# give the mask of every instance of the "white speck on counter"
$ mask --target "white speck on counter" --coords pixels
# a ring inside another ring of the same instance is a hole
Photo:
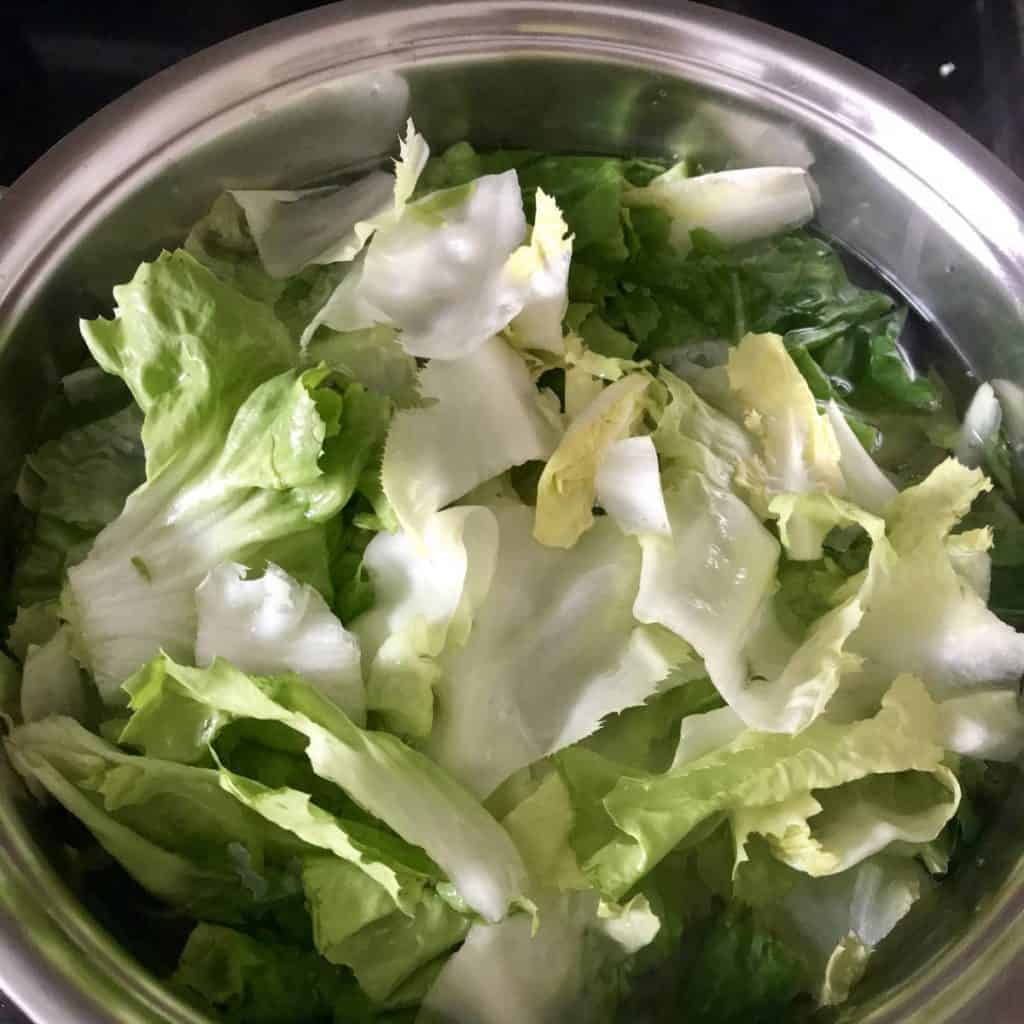
[[[947,79],[956,69],[955,63],[951,62],[945,62],[939,66],[938,71],[940,76]]]

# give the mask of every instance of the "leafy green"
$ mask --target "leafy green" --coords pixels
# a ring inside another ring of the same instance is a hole
[[[535,929],[526,915],[515,915],[496,925],[474,924],[461,948],[450,958],[424,1000],[420,1019],[435,1022],[458,1020],[489,1021],[582,1019],[598,1021],[610,1019],[623,985],[623,961],[653,939],[658,925],[642,897],[619,909],[598,903],[592,893],[553,895],[539,905],[539,926]]]
[[[936,770],[943,758],[937,712],[923,685],[910,676],[895,681],[876,716],[844,727],[820,719],[797,736],[749,732],[707,756],[657,777],[638,773],[621,775],[603,795],[602,805],[606,815],[603,844],[587,857],[583,868],[598,889],[614,899],[625,892],[695,828],[714,815],[744,806],[763,806],[781,801],[798,792],[830,788],[879,772]],[[575,798],[588,799],[578,783],[569,782]],[[579,755],[571,751],[559,756],[571,767]],[[580,777],[586,782],[592,768]]]
[[[381,829],[342,819],[318,807],[306,793],[286,787],[273,789],[221,768],[220,785],[230,795],[268,821],[293,834],[312,847],[329,851],[334,857],[320,857],[306,862],[302,874],[308,891],[311,863],[319,866],[318,877],[326,872],[344,880],[345,897],[340,904],[351,915],[360,898],[374,906],[410,915],[420,899],[424,878],[438,875],[438,870],[422,853]]]
[[[316,775],[340,788],[409,843],[422,847],[458,888],[466,902],[490,920],[501,919],[511,902],[524,900],[525,872],[518,854],[506,833],[467,792],[436,764],[387,733],[361,730],[315,689],[296,676],[250,677],[220,659],[206,670],[180,666],[165,655],[148,664],[128,685],[133,715],[122,738],[145,749],[167,750],[168,737],[178,737],[177,757],[182,760],[198,760],[205,756],[208,743],[233,720],[279,723],[308,740],[305,754]]]
[[[244,210],[228,192],[217,198],[206,215],[190,231],[184,247],[194,259],[205,266],[226,283],[252,299],[272,305],[280,298],[285,288],[285,284],[272,278],[263,267],[256,244],[249,229]]]
[[[559,430],[548,418],[521,355],[499,338],[490,338],[469,355],[454,361],[433,360],[421,373],[419,380],[420,393],[432,404],[398,413],[389,434],[383,458],[381,477],[384,492],[400,524],[414,535],[420,533],[430,515],[511,467],[548,456],[557,443]]]
[[[361,224],[387,208],[394,192],[395,178],[381,171],[374,171],[346,185],[293,191],[281,190],[233,190],[230,194],[244,212],[248,227],[264,268],[274,279],[288,279],[308,266],[336,263],[352,258],[361,247]]]
[[[833,430],[839,451],[839,464],[847,494],[851,501],[877,516],[883,514],[896,493],[896,488],[871,457],[862,437],[857,431],[850,417],[844,413],[833,399],[826,405],[826,413]]]
[[[623,531],[637,535],[649,533],[665,535],[671,532],[664,497],[656,447],[650,436],[629,437],[614,442],[606,448],[595,475],[595,499],[606,513],[611,516]]]
[[[395,215],[382,219],[365,251],[307,328],[302,339],[310,340],[321,323],[339,331],[359,330],[381,324],[395,326],[401,346],[413,356],[452,360],[472,353],[492,336],[510,326],[525,347],[557,348],[561,338],[560,321],[567,302],[566,292],[571,243],[564,239],[565,225],[555,203],[541,192],[535,199],[534,224],[529,244],[524,245],[527,229],[518,179],[512,169],[501,173],[484,175],[466,184],[434,192],[408,204],[396,202]]]
[[[365,720],[365,697],[360,667],[360,653],[357,639],[343,627],[321,596],[310,585],[302,586],[276,566],[270,563],[258,579],[247,579],[244,566],[224,562],[210,572],[195,591],[197,612],[196,661],[205,666],[221,656],[247,671],[264,675],[291,671],[302,675],[360,724]]]
[[[654,773],[666,770],[671,764],[678,741],[679,721],[691,715],[696,716],[722,706],[722,699],[709,680],[698,677],[673,686],[653,696],[643,705],[627,709],[605,720],[599,730],[581,742],[582,746],[610,761],[639,770]],[[689,670],[699,672],[699,662]],[[673,682],[676,677],[673,673],[668,682]]]
[[[815,879],[788,869],[760,851],[756,851],[737,881],[737,897],[754,908],[755,920],[778,936],[806,965],[805,987],[821,1005],[842,1004],[865,971],[874,948],[887,936],[932,885],[926,873],[912,858],[884,854],[867,859],[853,869],[822,879]]]
[[[42,645],[30,645],[24,659],[20,699],[21,719],[26,722],[41,720],[53,715],[65,715],[83,722],[87,718],[89,702],[77,661],[72,657],[72,636],[67,626],[63,626]]]
[[[216,771],[126,754],[97,737],[69,718],[51,717],[16,728],[4,743],[11,761],[31,785],[51,795],[87,826],[105,850],[150,892],[171,905],[203,919],[230,923],[263,917],[277,901],[293,898],[300,886],[292,861],[307,848],[300,840],[244,807],[222,788]]]
[[[294,351],[283,327],[262,307],[226,286],[181,250],[141,267],[133,281],[115,291],[120,306],[114,319],[85,323],[82,330],[98,363],[126,381],[144,415],[142,437],[146,453],[146,483],[134,492],[121,515],[100,534],[86,559],[71,569],[67,607],[84,660],[93,672],[104,700],[117,701],[119,683],[162,648],[189,659],[195,644],[196,615],[193,591],[209,570],[225,559],[241,560],[270,541],[304,531],[336,514],[350,499],[365,468],[378,453],[391,413],[390,402],[354,384],[336,387],[327,369],[289,370]]]
[[[340,1018],[354,1022],[372,1019],[370,1006],[357,989],[349,972],[330,965],[312,952],[222,926],[200,923],[190,935],[169,984],[186,999],[203,1009],[212,1010],[232,1024],[274,1024],[293,1019],[313,1024],[321,1021],[327,1024]]]
[[[800,957],[787,945],[758,925],[750,913],[741,910],[721,915],[712,923],[676,997],[680,1005],[686,1006],[687,1019],[702,1024],[774,1024],[789,1019],[789,1008],[794,997],[805,990],[806,966]]]
[[[670,241],[673,246],[684,251],[691,245],[691,234],[696,228],[708,231],[727,244],[733,245],[779,234],[804,225],[813,217],[816,197],[814,184],[807,172],[799,167],[777,167],[747,168],[690,176],[687,162],[683,161],[654,178],[645,187],[628,189],[623,196],[626,206],[653,206],[665,212],[671,219]]]
[[[639,572],[636,544],[604,516],[569,550],[544,547],[531,536],[531,509],[510,503],[492,510],[498,525],[498,549],[492,582],[463,646],[450,643],[440,661],[437,718],[425,750],[465,785],[484,798],[515,771],[594,732],[605,716],[643,702],[655,692],[677,661],[690,657],[690,649],[665,632],[637,624],[631,610]]]
[[[852,710],[866,708],[897,671],[913,671],[925,681],[934,695],[941,698],[963,694],[974,688],[994,687],[1015,690],[1024,667],[1024,639],[986,607],[985,598],[965,583],[949,555],[948,534],[968,512],[975,498],[992,486],[979,470],[969,470],[951,458],[935,468],[924,481],[899,493],[887,510],[887,533],[894,557],[874,585],[871,602],[849,648],[864,660],[859,672],[849,674],[840,695],[849,698]]]
[[[318,948],[328,961],[350,967],[364,992],[376,1002],[384,1002],[418,971],[459,944],[472,926],[470,919],[454,910],[436,893],[428,892],[418,903],[411,917],[397,912],[377,917],[353,932],[331,935],[331,919],[350,914],[352,908],[345,903],[351,897],[347,892],[341,901],[335,902],[331,893],[322,891],[322,880],[312,879],[306,874],[306,896],[313,906]]]
[[[598,468],[609,446],[627,436],[642,410],[641,401],[650,379],[645,373],[627,375],[607,387],[571,422],[558,446],[551,454],[538,484],[534,537],[545,546],[570,548],[592,524]]]
[[[360,638],[365,663],[369,666],[367,697],[369,709],[390,729],[404,736],[425,737],[430,733],[434,718],[434,686],[442,673],[436,661],[450,641],[463,643],[491,583],[498,549],[498,525],[489,509],[471,506],[447,509],[430,517],[419,539],[406,531],[378,534],[365,550],[364,562],[376,599],[372,608],[353,625]]]
[[[863,329],[867,337],[867,363],[863,377],[854,382],[853,400],[856,404],[869,408],[873,406],[905,407],[926,412],[935,408],[936,400],[927,378],[914,376],[909,364],[899,351],[897,341],[905,323],[906,310],[898,310]]]
[[[27,458],[18,492],[36,516],[29,541],[23,546],[15,568],[12,589],[15,602],[22,607],[58,598],[67,569],[84,557],[97,533],[120,514],[127,496],[144,481],[144,459],[140,436],[142,421],[137,408],[132,405],[110,416],[75,428],[42,446]]]
[[[305,349],[306,360],[312,367],[322,363],[362,384],[370,390],[390,398],[398,408],[414,406],[420,401],[416,361],[397,344],[394,330],[386,325],[362,330],[343,333],[323,328]]]
[[[846,490],[840,467],[840,448],[828,417],[819,413],[811,390],[776,334],[748,334],[730,355],[727,366],[731,401],[735,402],[758,444],[757,456],[740,466],[740,479],[752,506],[764,516],[772,497],[821,491],[838,496]],[[823,534],[795,516],[790,523],[791,543],[787,544],[791,557],[813,559],[820,557]]]

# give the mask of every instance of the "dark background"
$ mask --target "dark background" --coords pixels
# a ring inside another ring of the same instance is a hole
[[[258,25],[320,4],[275,0],[0,0],[0,186],[11,182],[54,143],[98,109],[149,76],[197,50]],[[745,14],[806,37],[863,64],[909,90],[953,120],[1024,177],[1024,0],[721,0],[713,5]],[[0,1022],[22,1020],[0,995]]]
[[[151,74],[200,49],[246,29],[319,4],[281,0],[0,0],[0,100],[4,121],[0,133],[0,185],[9,184],[54,142],[99,108]],[[722,0],[711,4],[754,17],[819,42],[869,67],[921,97],[954,120],[1024,177],[1024,0]]]

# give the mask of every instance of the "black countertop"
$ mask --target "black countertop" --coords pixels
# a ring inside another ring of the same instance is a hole
[[[0,185],[10,183],[60,138],[101,107],[151,75],[198,50],[247,29],[321,4],[283,0],[147,0],[105,0],[96,4],[73,0],[5,0],[0,38],[0,95],[3,101],[4,126],[0,134]],[[838,0],[720,0],[712,5],[759,19],[817,42],[868,67],[923,99],[962,127],[1024,178],[1024,0],[861,0],[856,4]],[[0,995],[0,1023],[24,1020]]]

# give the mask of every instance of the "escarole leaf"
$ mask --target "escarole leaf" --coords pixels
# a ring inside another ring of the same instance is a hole
[[[806,986],[820,1005],[831,1006],[842,1003],[865,972],[874,949],[897,926],[916,902],[935,885],[926,872],[914,859],[886,854],[875,855],[849,870],[823,878],[813,878],[782,865],[760,851],[742,869],[737,885],[740,896],[754,907],[757,918],[770,928],[805,963]]]
[[[429,147],[411,119],[407,120],[405,137],[399,140],[400,150],[392,176],[380,171],[371,172],[345,186],[286,192],[235,191],[231,193],[245,212],[251,232],[267,270],[273,277],[288,277],[310,263],[324,264],[351,261],[377,230],[395,222],[401,215],[415,190],[420,176],[429,158]]]
[[[662,775],[620,776],[601,801],[608,817],[606,839],[587,859],[582,867],[601,892],[614,899],[622,895],[692,831],[713,816],[744,808],[777,805],[799,793],[829,789],[876,774],[898,772],[936,772],[943,756],[938,710],[920,681],[905,675],[894,682],[876,716],[846,726],[819,719],[798,735],[745,732],[724,747]]]
[[[933,773],[911,772],[870,776],[817,794],[806,791],[774,805],[742,808],[731,815],[737,850],[736,870],[747,858],[746,844],[754,833],[765,837],[774,856],[795,869],[816,877],[840,873],[897,842],[925,843],[935,839],[958,810],[961,788],[950,769],[939,766]]]
[[[730,489],[740,466],[752,459],[755,451],[753,440],[741,426],[700,397],[688,383],[663,367],[658,372],[658,386],[654,389],[652,414],[658,422],[651,436],[659,455],[666,463],[669,479],[687,471],[702,472],[717,488]]]
[[[736,244],[766,237],[800,227],[814,216],[817,190],[809,174],[799,167],[760,167],[718,172],[688,177],[684,161],[661,174],[641,188],[630,188],[624,192],[623,201],[626,206],[656,206],[671,217],[671,241],[678,249],[690,249],[690,231],[699,227],[712,233],[725,243]]]
[[[570,548],[592,524],[598,470],[609,446],[628,435],[642,412],[641,399],[650,381],[648,374],[636,373],[622,378],[600,392],[569,425],[560,443],[547,461],[538,486],[534,535],[542,545]]]
[[[417,1021],[429,1024],[468,1019],[483,1024],[534,1024],[567,1019],[605,1021],[614,1010],[619,988],[617,974],[626,958],[654,938],[659,924],[642,898],[615,919],[599,905],[593,892],[553,896],[539,906],[539,926],[534,930],[528,917],[518,914],[497,925],[474,924],[461,948],[450,958],[424,1000]]]
[[[116,310],[113,320],[82,321],[82,333],[93,356],[104,370],[124,380],[146,418],[141,434],[145,448],[147,477],[159,474],[191,441],[208,440],[215,429],[223,436],[253,387],[288,368],[293,345],[278,323],[260,306],[254,304],[218,280],[184,252],[165,253],[154,263],[142,264],[132,281],[115,289]]]
[[[923,482],[902,492],[890,505],[886,515],[889,540],[896,556],[891,568],[876,580],[870,605],[848,648],[864,660],[859,671],[850,675],[838,696],[852,713],[870,706],[884,684],[885,677],[900,669],[919,675],[939,700],[997,688],[1015,691],[1024,668],[1024,638],[987,608],[984,598],[959,574],[947,548],[949,531],[962,519],[976,497],[991,486],[979,470],[970,470],[951,458],[937,466]]]
[[[498,552],[492,582],[463,646],[449,645],[440,659],[437,720],[425,749],[472,791],[486,797],[513,772],[594,732],[605,716],[642,702],[654,693],[675,662],[689,655],[688,648],[653,628],[637,625],[631,612],[639,571],[637,545],[607,518],[600,519],[576,546],[566,551],[539,545],[530,534],[531,509],[510,503],[492,508],[498,524]]]
[[[774,498],[769,508],[778,519],[780,535],[788,553],[793,554],[793,522],[804,532],[809,528],[822,537],[834,528],[860,528],[872,543],[867,567],[856,586],[850,585],[842,596],[833,595],[834,606],[811,621],[798,642],[792,641],[780,625],[775,605],[765,606],[746,650],[752,681],[739,691],[729,686],[730,704],[751,726],[776,731],[798,732],[822,713],[839,688],[844,675],[859,668],[859,659],[847,647],[874,599],[876,589],[894,561],[883,521],[844,501],[819,493]]]
[[[728,375],[733,400],[743,415],[745,424],[760,443],[760,452],[742,466],[742,482],[755,507],[764,516],[767,504],[774,495],[822,492],[841,497],[845,490],[840,464],[840,449],[828,417],[819,413],[812,392],[777,334],[750,334],[729,354]],[[822,533],[794,521],[790,557],[811,560],[821,557]]]
[[[365,253],[306,330],[307,341],[321,323],[343,332],[385,323],[397,328],[399,343],[412,355],[427,358],[456,359],[470,354],[493,335],[507,329],[518,346],[561,352],[561,323],[566,307],[571,241],[566,239],[566,224],[553,198],[538,190],[530,244],[523,245],[527,228],[516,170],[505,169],[431,193],[404,206],[389,219],[376,225],[376,233]]]
[[[44,644],[53,637],[60,627],[59,606],[56,601],[47,601],[19,608],[14,621],[8,628],[7,647],[18,660],[24,662],[30,646]]]
[[[67,569],[85,557],[97,533],[119,515],[128,496],[145,480],[145,460],[140,434],[143,420],[137,407],[131,405],[114,414],[71,430],[44,444],[27,458],[18,487],[19,497],[36,516],[31,535],[15,564],[12,585],[13,600],[24,608],[54,600],[59,596]]]
[[[678,737],[670,768],[674,770],[700,759],[706,755],[732,742],[745,731],[746,726],[743,720],[729,705],[685,716],[679,723]]]
[[[774,497],[769,507],[789,556],[801,553],[806,536],[823,537],[835,528],[863,530],[871,544],[867,568],[834,592],[796,638],[781,623],[774,591],[778,552],[775,542],[747,507],[730,492],[718,490],[697,474],[689,474],[667,495],[672,538],[642,537],[643,565],[635,612],[640,620],[662,624],[693,645],[703,657],[710,677],[733,711],[750,727],[770,731],[796,732],[806,727],[829,706],[842,718],[872,713],[888,679],[902,668],[913,667],[937,697],[950,696],[949,670],[936,661],[940,649],[948,660],[956,655],[956,618],[949,620],[941,642],[934,616],[894,637],[891,626],[898,615],[917,624],[917,605],[953,604],[955,612],[1002,644],[973,659],[969,669],[977,683],[992,686],[1009,677],[1012,667],[990,675],[983,664],[986,656],[1015,666],[1020,650],[1019,637],[986,609],[983,600],[954,568],[947,545],[947,531],[970,503],[961,496],[956,514],[942,510],[945,490],[938,478],[906,492],[893,502],[888,523],[840,499],[819,493]],[[934,593],[920,597],[913,608],[897,607],[910,603],[910,589],[926,572],[943,584]],[[946,472],[958,477],[970,472],[949,462]],[[915,524],[926,524],[933,535],[929,545]],[[693,558],[692,551],[707,551],[707,562]]]
[[[498,525],[490,509],[479,507],[455,507],[435,514],[427,520],[419,540],[404,531],[377,534],[366,549],[363,562],[377,596],[373,607],[353,625],[361,640],[368,671],[368,704],[389,728],[402,735],[424,737],[432,730],[434,710],[433,687],[442,672],[436,660],[448,643],[464,643],[474,617],[491,584],[498,550]]]
[[[365,707],[358,640],[347,631],[314,588],[300,584],[275,565],[268,565],[260,578],[247,580],[244,566],[225,562],[212,570],[196,590],[197,616],[196,662],[207,667],[219,656],[249,673],[268,675],[292,671],[302,676],[345,711],[358,725],[364,721]]]
[[[418,536],[430,515],[476,488],[480,484],[524,462],[547,458],[557,442],[558,432],[546,416],[535,387],[521,356],[496,336],[479,346],[473,353],[455,361],[433,361],[420,373],[419,390],[427,406],[400,412],[394,418],[383,455],[381,479],[385,493],[402,527]]]
[[[560,353],[564,350],[562,324],[568,305],[568,280],[572,251],[572,238],[567,236],[568,228],[555,200],[538,188],[535,199],[535,213],[529,246],[520,247],[509,259],[505,269],[510,280],[516,282],[527,296],[522,309],[507,327],[508,336],[517,347]]]
[[[370,391],[388,397],[400,410],[419,404],[418,371],[416,360],[402,349],[395,339],[395,330],[387,325],[363,330],[341,333],[324,329],[304,348],[304,357],[307,364],[313,366],[323,364],[366,387]]]
[[[224,193],[215,200],[207,214],[194,225],[185,240],[183,247],[195,260],[215,274],[219,279],[248,297],[266,304],[276,309],[279,302],[283,304],[287,283],[270,276],[264,266],[253,238],[243,209],[229,194]]]
[[[992,570],[992,562],[990,551],[994,542],[993,531],[988,527],[948,535],[945,545],[947,554],[956,573],[987,603],[990,597]]]
[[[882,515],[898,491],[864,448],[835,401],[829,401],[826,406],[827,415],[833,429],[839,450],[840,466],[848,498],[855,504],[876,515]]]
[[[180,250],[141,267],[131,283],[114,290],[119,306],[114,320],[83,323],[83,335],[101,366],[125,379],[145,417],[142,434],[146,452],[146,483],[131,495],[122,514],[99,535],[87,558],[71,570],[66,608],[75,626],[77,642],[105,701],[118,702],[120,682],[163,647],[184,661],[192,659],[196,633],[195,588],[212,568],[224,560],[242,560],[261,546],[330,518],[346,504],[381,444],[391,413],[390,403],[352,383],[339,390],[326,369],[288,370],[294,349],[283,327],[262,307],[229,288]]]
[[[1013,689],[974,691],[941,701],[938,706],[944,734],[943,745],[949,750],[962,755],[998,762],[1015,762],[1024,750],[1024,715],[1021,711],[1019,696]]]
[[[708,664],[711,677],[715,681],[719,663],[739,656],[743,641],[773,585],[780,546],[745,503],[729,491],[719,490],[698,473],[687,473],[665,495],[672,536],[642,535],[643,564],[633,613],[642,622],[656,622],[668,628],[694,646]]]
[[[340,893],[329,874],[307,870],[305,878],[307,895],[314,908],[315,939],[319,950],[329,962],[349,967],[367,996],[378,1004],[394,999],[401,1002],[399,991],[405,982],[411,981],[419,970],[441,958],[464,939],[472,924],[470,918],[456,911],[436,892],[428,891],[418,902],[412,914],[406,915],[396,911],[378,916],[352,932],[346,905],[336,902],[337,897],[350,894],[349,886]],[[337,869],[331,866],[331,876]]]
[[[363,223],[386,208],[394,190],[394,178],[380,171],[368,174],[345,186],[295,190],[232,190],[228,193],[243,210],[251,235],[267,273],[274,279],[285,279],[296,274],[309,264],[324,264],[348,260],[355,256],[365,240]]]
[[[37,721],[52,715],[60,715],[83,721],[87,713],[87,699],[79,666],[72,653],[72,635],[68,626],[61,626],[51,638],[41,645],[30,645],[24,660],[20,697],[21,718],[25,722]]]
[[[204,670],[180,666],[165,655],[155,660],[129,683],[133,715],[122,738],[147,750],[150,745],[166,750],[169,734],[181,728],[184,738],[195,737],[192,758],[204,757],[207,744],[231,721],[278,722],[307,739],[306,756],[315,775],[336,785],[410,844],[422,847],[452,881],[467,904],[489,920],[500,920],[511,902],[524,900],[525,870],[509,836],[467,791],[430,760],[387,733],[361,730],[339,709],[297,676],[250,677],[220,659]],[[178,753],[187,755],[187,742]]]
[[[502,819],[502,823],[515,842],[533,879],[539,885],[562,890],[582,890],[589,886],[580,869],[571,842],[571,832],[575,816],[568,788],[557,771],[552,771]]]
[[[608,446],[595,478],[595,493],[597,502],[627,534],[671,534],[662,486],[657,451],[649,435],[619,440]]]
[[[526,225],[516,174],[511,171],[479,178],[466,186],[437,192],[409,204],[393,222],[379,227],[364,255],[318,316],[318,320],[337,330],[351,330],[379,323],[390,324],[399,329],[399,341],[409,354],[421,357],[451,359],[469,354],[500,330],[523,308],[523,294],[506,280],[505,264],[526,237]]]
[[[32,787],[44,790],[82,821],[108,853],[146,889],[169,904],[200,917],[233,923],[259,917],[275,901],[298,891],[298,880],[292,875],[292,861],[307,848],[301,840],[242,805],[221,787],[217,771],[127,754],[94,735],[69,718],[51,717],[15,729],[4,743],[11,762]],[[258,879],[260,892],[252,888]],[[246,872],[245,857],[251,862]]]
[[[358,921],[367,904],[379,909],[382,914],[398,910],[410,916],[422,896],[425,879],[436,879],[439,872],[420,851],[392,835],[361,823],[343,820],[317,806],[307,793],[286,787],[271,788],[221,767],[218,775],[222,789],[244,806],[279,828],[293,834],[312,849],[327,851],[333,857],[313,856],[312,865],[317,865],[320,877],[329,870],[338,889],[337,878],[343,877],[345,894],[350,902],[357,891],[362,911],[355,911],[350,904],[344,908],[350,922]],[[307,860],[304,875],[313,869]]]

